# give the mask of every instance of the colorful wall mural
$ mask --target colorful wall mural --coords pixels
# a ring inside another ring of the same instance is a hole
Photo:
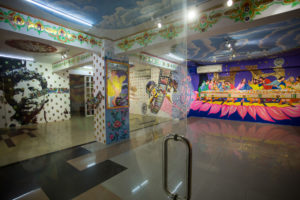
[[[146,115],[168,118],[185,118],[187,113],[189,109],[189,106],[192,101],[193,92],[189,77],[187,75],[186,68],[180,65],[177,65],[176,70],[170,70],[147,65],[143,63],[136,63],[136,65],[131,68],[130,76],[131,80],[130,89],[130,98],[131,104],[130,109],[130,113],[135,114],[147,116]]]
[[[199,83],[198,91],[194,91],[195,95],[190,111],[189,116],[197,116],[250,121],[299,125],[300,119],[300,64],[297,59],[299,52],[295,55],[259,60],[228,63],[223,65],[223,72],[219,73],[209,74],[205,77],[202,76],[202,80],[193,80]],[[196,79],[198,76],[192,76]]]
[[[129,92],[128,88],[129,82],[129,64],[110,60],[106,60],[106,77],[107,93],[106,98],[107,108],[128,107],[129,105],[129,97],[128,92]]]
[[[106,110],[106,123],[107,121],[106,138],[107,144],[113,143],[115,142],[119,142],[126,139],[129,139],[129,109],[127,108],[117,108],[113,109],[110,109]]]
[[[9,127],[13,127],[33,123],[41,123],[45,122],[65,120],[70,118],[69,82],[68,77],[68,73],[56,74],[52,74],[51,65],[38,63],[28,62],[14,59],[0,58],[0,69],[1,73],[0,80],[1,83],[0,94],[1,99],[0,103],[1,119],[0,128]]]
[[[129,138],[129,92],[128,88],[129,82],[129,64],[126,62],[117,61],[108,59],[105,59],[106,71],[106,109],[105,113],[106,119],[106,143],[108,144],[116,142],[120,142],[122,140]]]
[[[177,91],[178,85],[177,81],[173,80],[172,72],[170,70],[160,69],[158,83],[157,83],[153,81],[149,81],[146,86],[146,92],[149,96],[149,101],[148,106],[150,110],[152,113],[157,114],[162,106],[165,99],[166,98],[171,104],[173,103],[171,97],[171,92],[176,93]]]
[[[74,56],[70,58],[64,59],[55,63],[52,64],[53,70],[56,71],[64,70],[72,67],[77,66],[87,65],[91,63],[92,63],[93,59],[93,54],[89,52],[85,53],[82,53],[78,55]]]
[[[23,34],[33,36],[44,39],[54,41],[61,43],[79,47],[92,50],[99,50],[103,43],[102,39],[99,39],[95,37],[63,27],[46,21],[23,14],[4,8],[0,8],[0,22],[1,28],[6,30],[18,32]]]

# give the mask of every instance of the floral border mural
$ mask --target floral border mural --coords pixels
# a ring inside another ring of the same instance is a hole
[[[277,0],[279,1],[271,0],[266,1],[258,0],[242,0],[236,2],[232,7],[224,9],[217,10],[215,9],[211,11],[203,13],[198,19],[188,25],[188,31],[195,32],[205,32],[219,22],[221,18],[226,18],[234,21],[235,22],[246,22],[254,20],[256,16],[260,15],[272,6],[275,5],[289,6],[294,7],[300,5],[300,0]],[[156,39],[164,39],[169,40],[180,37],[180,36],[184,31],[184,23],[174,22],[176,23],[166,25],[159,29],[154,29],[143,32],[120,40],[116,42],[116,47],[122,51],[126,51],[133,48],[135,44],[139,45],[140,47],[144,47],[150,44]]]
[[[88,62],[92,61],[92,53],[84,53],[67,59],[65,60],[60,61],[56,63],[52,64],[52,68],[55,69],[64,67],[65,68],[71,67],[71,66],[79,64],[82,62]]]
[[[19,31],[28,32],[34,30],[38,35],[42,35],[47,37],[47,39],[53,40],[62,43],[71,44],[75,45],[75,41],[80,44],[75,46],[84,47],[82,46],[87,45],[90,47],[96,47],[94,46],[102,47],[103,43],[102,39],[97,39],[89,35],[79,32],[60,26],[35,18],[10,10],[2,8],[0,8],[0,23],[8,24],[11,29],[15,31]]]
[[[153,56],[149,54],[143,53],[142,53],[138,55],[139,60],[144,63],[149,64],[163,68],[171,70],[176,70],[176,69],[178,66],[178,64],[175,64],[165,60],[163,60],[157,57]]]
[[[128,139],[129,137],[129,109],[127,108],[121,108],[117,109],[112,109],[106,110],[106,135],[107,139],[106,140],[106,144],[108,144],[121,141],[121,140]]]

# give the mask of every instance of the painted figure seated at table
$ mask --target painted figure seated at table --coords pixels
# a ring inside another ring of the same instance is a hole
[[[236,90],[251,90],[252,89],[248,84],[246,78],[243,78],[239,85],[236,87]]]
[[[285,81],[284,83],[285,77],[281,76],[283,77],[281,77],[277,80],[275,80],[272,82],[266,85],[271,86],[272,86],[272,89],[284,89],[286,86]]]

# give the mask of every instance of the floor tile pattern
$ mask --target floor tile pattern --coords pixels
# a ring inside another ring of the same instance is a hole
[[[66,161],[73,158],[89,153],[87,150],[80,147],[73,148],[53,153],[10,165],[0,168],[0,177],[1,181],[0,186],[0,196],[2,200],[15,198],[38,188],[41,188],[45,193],[49,199],[70,199],[99,184],[126,169],[126,168],[116,163],[109,160],[91,166],[85,170],[79,171],[69,165]]]

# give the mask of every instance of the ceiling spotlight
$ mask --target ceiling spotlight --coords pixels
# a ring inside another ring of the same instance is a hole
[[[197,18],[197,14],[196,10],[190,10],[187,15],[187,17],[188,21],[192,21],[195,20],[196,16]]]
[[[67,58],[67,53],[65,52],[64,51],[61,55],[61,59],[63,59]]]
[[[163,26],[162,25],[161,23],[158,23],[157,26],[159,29]]]
[[[233,1],[232,0],[228,0],[227,2],[227,6],[230,7],[233,5]]]

